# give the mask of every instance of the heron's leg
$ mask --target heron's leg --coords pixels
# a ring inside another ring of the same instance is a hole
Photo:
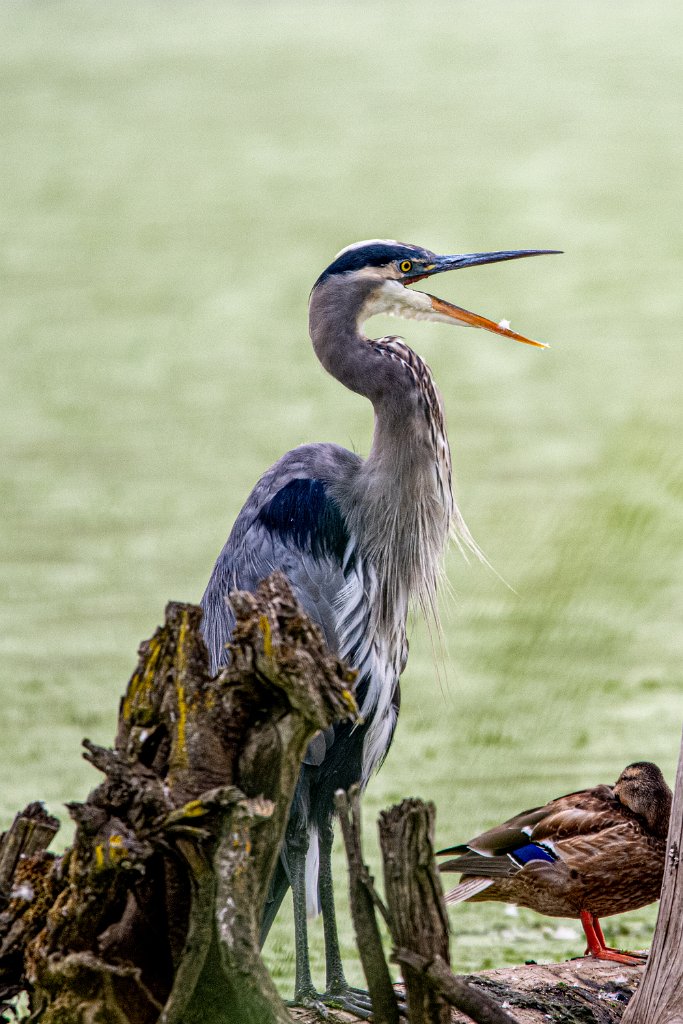
[[[335,909],[331,859],[333,838],[333,830],[331,821],[320,827],[319,835],[319,893],[322,912],[326,960],[326,991],[323,997],[325,1002],[348,1011],[366,1020],[371,1010],[371,1003],[368,993],[364,990],[350,987],[345,977],[339,944]]]
[[[308,846],[308,836],[305,828],[299,828],[288,836],[287,848],[290,866],[293,901],[295,944],[295,1002],[306,1006],[317,999],[311,976],[308,943],[305,871]]]
[[[326,988],[329,993],[347,990],[348,986],[344,973],[337,930],[331,860],[333,833],[331,821],[320,828],[319,837],[319,894],[322,913],[326,961]]]

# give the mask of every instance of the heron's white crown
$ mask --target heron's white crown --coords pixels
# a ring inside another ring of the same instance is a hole
[[[392,239],[377,239],[367,239],[350,244],[338,252],[334,259],[335,261],[343,255],[347,253],[369,245],[383,245],[398,246],[402,244]]]

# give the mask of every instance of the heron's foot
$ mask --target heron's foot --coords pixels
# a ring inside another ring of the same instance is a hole
[[[372,1005],[369,993],[365,990],[351,986],[344,982],[330,984],[327,990],[321,997],[327,1006],[347,1012],[356,1016],[362,1020],[368,1020],[372,1018]]]
[[[286,1006],[292,1008],[305,1008],[314,1011],[321,1020],[328,1020],[329,1016],[328,1010],[321,998],[313,989],[305,994],[299,993],[295,993],[294,999],[285,1001]]]
[[[312,1010],[317,1013],[321,1020],[326,1020],[330,1018],[329,1010],[341,1010],[355,1016],[361,1020],[372,1020],[372,1006],[370,997],[367,991],[344,984],[331,986],[325,993],[319,993],[314,990],[296,993],[294,1000],[286,1002],[288,1006],[300,1006]]]
[[[396,990],[396,986],[394,983],[394,994],[398,1005],[399,1015],[407,1020],[408,1018],[408,1008],[407,997],[405,991],[401,992]]]
[[[325,1005],[337,1009],[342,1009],[348,1013],[353,1014],[362,1020],[372,1019],[372,1004],[370,996],[367,990],[354,987],[345,982],[341,984],[331,984],[326,992],[319,997]],[[405,993],[394,990],[399,1015],[407,1020],[408,1014],[408,1008]]]

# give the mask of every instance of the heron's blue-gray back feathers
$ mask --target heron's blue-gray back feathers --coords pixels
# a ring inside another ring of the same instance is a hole
[[[263,517],[264,510],[294,480],[344,481],[356,473],[362,459],[343,448],[329,444],[309,444],[288,452],[261,477],[246,501],[219,556],[203,598],[205,637],[214,671],[226,661],[225,645],[229,642],[234,620],[227,598],[234,589],[254,590],[260,581],[277,569],[285,574],[306,612],[321,628],[331,651],[340,653],[336,624],[336,600],[345,583],[339,559],[309,540],[308,549],[292,542]]]

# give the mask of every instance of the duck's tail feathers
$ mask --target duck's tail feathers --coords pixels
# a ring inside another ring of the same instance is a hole
[[[492,885],[494,880],[489,878],[476,878],[461,883],[445,895],[445,902],[450,905],[459,903],[470,899],[486,889]]]

